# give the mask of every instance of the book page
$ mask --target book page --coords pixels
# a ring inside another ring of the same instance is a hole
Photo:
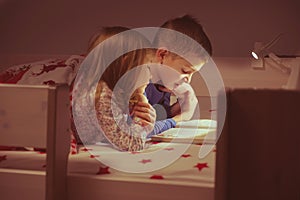
[[[197,120],[193,120],[177,122],[176,127],[177,128],[181,127],[184,128],[216,128],[217,126],[217,121],[209,119],[195,119]]]
[[[205,138],[208,140],[205,142],[214,142],[216,137],[216,129],[202,128],[172,128],[168,130],[161,133],[157,135],[152,136],[151,140],[154,141],[170,142],[189,143],[193,143],[202,144]]]

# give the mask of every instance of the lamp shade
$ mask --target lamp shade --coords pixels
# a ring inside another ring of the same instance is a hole
[[[274,39],[267,43],[268,44],[263,45],[263,43],[259,42],[255,42],[253,51],[251,52],[252,56],[256,59],[258,59],[262,57],[264,57],[270,53],[270,48],[279,41],[280,38],[282,37],[283,33],[281,33],[277,35]]]

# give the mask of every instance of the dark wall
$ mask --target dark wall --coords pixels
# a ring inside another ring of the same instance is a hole
[[[215,56],[246,57],[253,47],[255,41],[268,42],[281,32],[285,33],[279,42],[272,47],[275,53],[284,54],[299,54],[300,48],[300,0],[254,0],[250,1],[228,0],[208,0],[204,1],[200,0],[158,0],[147,1],[137,0],[129,0],[125,1],[111,0],[102,1],[98,0],[67,0],[63,1],[55,0],[0,0],[0,54],[75,54],[84,52],[89,38],[98,27],[105,25],[120,25],[132,27],[158,26],[168,19],[187,13],[195,16],[202,23],[212,42]]]

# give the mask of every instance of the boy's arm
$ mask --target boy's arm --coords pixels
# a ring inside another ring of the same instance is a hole
[[[155,123],[153,131],[149,134],[148,133],[147,138],[149,138],[154,135],[156,135],[176,126],[176,122],[171,118],[168,119],[157,121]]]

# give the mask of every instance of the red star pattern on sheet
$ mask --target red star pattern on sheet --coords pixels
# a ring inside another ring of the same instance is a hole
[[[77,151],[73,150],[71,152],[72,156],[73,155],[77,154]]]
[[[198,168],[199,172],[200,171],[204,168],[209,168],[207,164],[208,163],[197,163],[194,167]]]
[[[191,155],[189,154],[182,154],[181,157],[186,158],[191,157]]]
[[[93,158],[100,157],[100,155],[90,155],[90,158]]]
[[[175,149],[172,147],[166,147],[168,148],[164,148],[164,150],[171,151]]]
[[[47,80],[49,81],[44,81],[43,84],[46,85],[55,85],[56,84],[55,81],[51,80]]]
[[[7,71],[3,74],[4,73],[0,74],[0,83],[17,83],[30,68],[30,65],[25,66],[24,64],[24,66],[19,69],[20,70],[15,70],[8,72]]]
[[[7,160],[7,156],[5,155],[1,156],[0,157],[0,162],[1,162],[5,160]]]
[[[81,151],[87,152],[88,151],[93,149],[91,148],[82,148]]]
[[[99,167],[99,172],[98,170],[97,175],[106,174],[110,174],[109,167]]]
[[[64,62],[66,61],[61,61],[57,63],[57,65],[55,62],[51,62],[56,64],[52,64],[49,65],[43,64],[43,67],[39,73],[32,73],[32,75],[37,76],[38,76],[44,73],[47,73],[54,70],[59,67],[67,67],[67,66]]]
[[[153,161],[150,159],[141,159],[143,160],[139,161],[140,163],[145,164]]]
[[[151,141],[151,144],[154,145],[160,143],[159,141]]]
[[[161,175],[153,175],[149,178],[152,179],[163,179],[165,178]]]

